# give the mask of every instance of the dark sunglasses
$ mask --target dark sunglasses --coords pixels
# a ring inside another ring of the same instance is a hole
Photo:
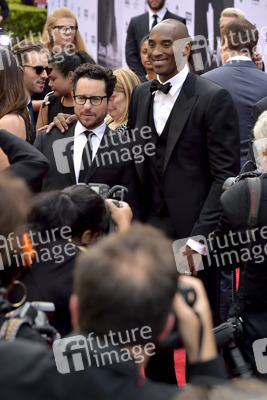
[[[23,65],[23,67],[29,67],[35,69],[37,75],[41,75],[43,72],[45,70],[48,76],[52,71],[52,68],[48,67],[39,66]]]

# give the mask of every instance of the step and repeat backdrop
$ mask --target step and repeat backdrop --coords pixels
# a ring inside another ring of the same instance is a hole
[[[67,7],[72,10],[78,21],[79,29],[86,44],[89,52],[99,64],[111,67],[127,66],[125,59],[125,45],[127,28],[131,17],[144,13],[148,8],[146,0],[48,0],[48,15],[57,7]],[[257,26],[260,34],[258,49],[265,59],[265,63],[267,59],[267,0],[167,0],[165,4],[169,11],[186,18],[189,34],[193,36],[198,35],[203,35],[208,40],[202,45],[205,46],[208,42],[209,52],[209,59],[219,59],[216,55],[219,48],[219,27],[218,23],[221,11],[227,7],[235,7],[240,9],[245,12],[248,20]]]

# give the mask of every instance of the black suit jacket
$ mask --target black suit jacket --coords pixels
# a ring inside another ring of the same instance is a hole
[[[14,342],[0,341],[0,364],[1,372],[0,377],[1,395],[4,400],[18,400],[71,400],[75,399],[84,400],[92,399],[97,400],[137,400],[146,400],[150,399],[157,400],[172,400],[179,392],[177,385],[170,385],[153,382],[148,379],[144,380],[139,374],[137,365],[130,361],[110,363],[106,355],[104,359],[106,365],[95,366],[94,357],[101,361],[99,352],[91,357],[93,365],[87,366],[85,357],[80,357],[85,366],[84,370],[76,370],[70,369],[70,373],[60,374],[56,368],[55,357],[50,349],[45,349],[39,345],[20,340]],[[191,381],[195,380],[204,384],[209,384],[220,381],[221,383],[225,381],[225,373],[219,358],[209,361],[192,365],[190,369]],[[77,348],[82,350],[78,356],[84,356],[84,344],[78,344]],[[62,354],[62,363],[68,364],[69,358]],[[110,348],[100,350],[109,354]]]
[[[238,118],[237,113],[230,94],[220,86],[206,79],[189,72],[174,106],[173,113],[171,117],[165,156],[162,184],[164,198],[168,207],[172,221],[176,230],[177,238],[184,238],[200,234],[205,235],[215,229],[220,213],[219,199],[222,192],[222,184],[228,176],[236,176],[239,170],[239,162],[240,152]],[[148,119],[151,96],[150,89],[151,81],[138,86],[134,89],[129,109],[128,129],[137,128],[148,125]],[[146,186],[146,172],[145,163],[138,163],[137,170],[144,189]],[[140,143],[144,140],[139,136]]]
[[[129,203],[133,210],[135,216],[139,216],[139,205],[140,190],[132,151],[133,143],[128,141],[126,137],[113,131],[111,131],[107,126],[99,148],[91,166],[88,170],[84,180],[87,183],[104,183],[111,187],[115,185],[123,185],[129,190],[124,199]],[[48,135],[43,131],[38,134],[34,144],[50,161],[50,168],[43,181],[42,191],[61,189],[76,184],[75,174],[73,164],[72,150],[75,125],[74,123],[63,136],[60,131],[55,127]]]
[[[33,191],[37,191],[40,186],[40,182],[48,170],[49,168],[49,163],[47,159],[36,149],[32,145],[13,134],[5,130],[1,129],[0,132],[0,146],[3,151],[7,156],[10,164],[10,167],[6,169],[6,171],[10,170],[16,175],[24,179]]]
[[[126,41],[126,61],[128,65],[137,75],[141,76],[146,75],[146,71],[142,65],[140,55],[140,43],[144,36],[146,36],[149,32],[149,13],[148,12],[132,18],[131,19],[128,27]],[[175,19],[180,21],[185,24],[187,20],[172,13],[167,10],[163,18],[163,19]]]

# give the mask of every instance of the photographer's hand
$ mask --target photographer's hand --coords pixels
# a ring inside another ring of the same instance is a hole
[[[109,207],[111,214],[112,221],[113,221],[116,227],[116,231],[123,231],[129,228],[130,226],[133,215],[132,211],[128,203],[119,200],[119,204],[123,207],[119,208],[113,203],[111,199],[106,199],[108,200],[105,200]]]
[[[184,300],[181,294],[177,293],[174,300],[173,308],[177,317],[178,323],[178,329],[187,354],[188,360],[191,363],[203,362],[211,360],[217,357],[217,350],[214,337],[212,330],[212,319],[211,312],[207,296],[203,284],[199,279],[187,276],[183,276],[181,275],[178,280],[185,285],[194,289],[196,293],[196,300],[192,308]],[[201,335],[200,320],[203,326],[203,333],[201,343],[199,339]]]

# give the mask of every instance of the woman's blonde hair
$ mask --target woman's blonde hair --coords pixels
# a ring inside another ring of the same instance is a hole
[[[115,84],[114,92],[117,92],[124,93],[126,97],[126,106],[124,112],[122,116],[119,120],[116,125],[113,129],[115,129],[119,126],[127,122],[128,120],[128,110],[130,102],[132,92],[135,87],[141,83],[140,79],[138,77],[134,72],[129,69],[125,68],[118,68],[113,71],[113,72],[117,79],[116,86]],[[107,124],[112,123],[113,119],[112,117],[108,115],[106,118],[106,122]]]
[[[48,17],[43,29],[42,36],[42,41],[45,47],[48,51],[50,56],[54,52],[53,50],[54,44],[53,35],[51,35],[50,31],[53,27],[57,25],[57,20],[61,18],[70,18],[74,19],[76,27],[78,24],[77,20],[73,12],[67,8],[63,7],[57,7]],[[84,42],[78,28],[74,38],[73,44],[74,46],[73,51],[83,50],[87,52],[86,46]]]

